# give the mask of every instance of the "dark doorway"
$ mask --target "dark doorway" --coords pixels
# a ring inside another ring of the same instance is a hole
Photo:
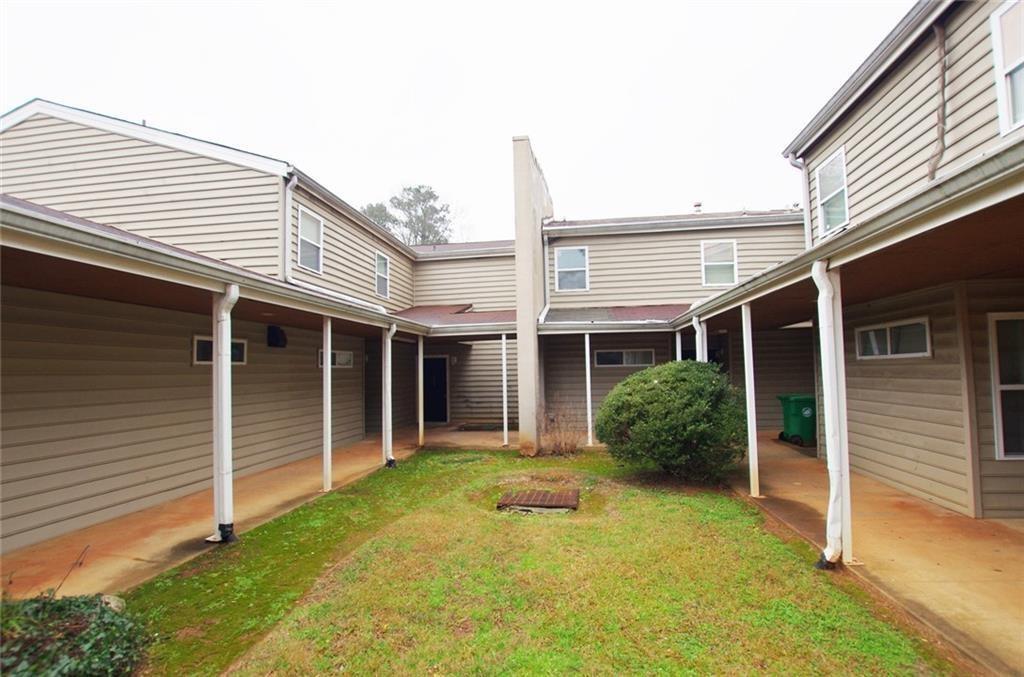
[[[439,423],[448,423],[448,357],[424,357],[424,422]]]

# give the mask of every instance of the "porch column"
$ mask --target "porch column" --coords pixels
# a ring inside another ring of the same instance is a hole
[[[382,454],[385,467],[395,467],[392,446],[393,439],[392,420],[392,339],[397,328],[393,323],[390,328],[382,329],[382,359],[383,363],[382,372]]]
[[[756,409],[756,397],[754,377],[753,345],[750,303],[746,303],[741,306],[742,322],[745,390],[748,442],[748,458],[750,485],[750,496],[755,497],[761,497],[759,489],[759,475]]]
[[[332,487],[332,387],[333,363],[332,340],[332,319],[328,316],[323,316],[322,340],[323,344],[321,364],[322,372],[323,435],[322,446],[322,490],[327,493]]]
[[[507,335],[503,333],[501,336],[501,353],[502,375],[502,399],[503,421],[503,446],[508,447],[509,443],[508,403],[508,379],[507,356]]]
[[[424,338],[422,335],[417,337],[417,410],[418,432],[418,446],[422,447],[425,443],[425,426],[424,403],[424,375],[423,371],[424,355]]]
[[[238,285],[231,284],[226,286],[224,293],[213,298],[213,395],[213,449],[214,455],[213,472],[214,520],[215,531],[206,541],[226,543],[237,540],[233,530],[233,476],[232,395],[231,312],[239,296]]]
[[[587,432],[587,445],[592,447],[593,443],[592,401],[591,358],[590,341],[590,333],[584,333],[585,343],[585,369],[586,391]]]
[[[839,270],[828,270],[828,260],[815,261],[812,267],[812,277],[818,289],[818,316],[826,455],[829,479],[829,498],[826,517],[826,546],[817,567],[828,568],[841,557],[845,563],[853,562],[852,533],[852,516],[847,425],[846,427],[846,387],[841,286]]]
[[[708,362],[707,339],[707,330],[706,323],[700,321],[698,317],[694,317],[691,323],[695,331],[695,344],[696,360],[700,362]]]
[[[675,332],[675,361],[682,361],[682,333],[680,329]]]

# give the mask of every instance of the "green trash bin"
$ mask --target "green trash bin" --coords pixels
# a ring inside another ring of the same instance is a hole
[[[816,437],[816,403],[814,395],[806,394],[787,394],[778,396],[782,406],[783,414],[783,429],[779,434],[780,439],[799,446],[813,445]]]

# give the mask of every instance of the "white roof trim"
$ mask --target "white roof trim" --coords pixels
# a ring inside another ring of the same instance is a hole
[[[39,113],[48,116],[196,154],[274,175],[285,176],[293,170],[287,162],[167,131],[39,99],[34,99],[0,117],[0,133]]]

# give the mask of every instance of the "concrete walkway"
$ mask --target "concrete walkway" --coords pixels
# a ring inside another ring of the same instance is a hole
[[[856,472],[852,477],[853,541],[855,559],[863,564],[851,567],[853,574],[861,576],[986,667],[999,674],[1024,674],[1024,520],[980,520],[966,517],[904,493]],[[773,438],[764,437],[759,444],[761,493],[766,497],[755,502],[821,548],[824,540],[824,512],[827,501],[828,481],[824,462],[804,455]],[[745,473],[734,478],[734,488],[743,495],[749,495],[748,479]]]
[[[63,595],[123,591],[206,550],[220,546],[205,543],[204,539],[213,532],[212,515],[212,493],[209,489],[101,523],[14,551],[0,559],[4,591],[16,597],[30,596],[56,587],[83,549],[88,546],[83,565],[73,570],[59,591]],[[234,485],[236,530],[241,534],[315,497],[321,490],[321,459],[319,455],[236,479]],[[334,488],[344,486],[382,467],[381,443],[378,435],[334,451],[332,466]],[[403,430],[395,432],[394,454],[399,460],[410,456],[416,451],[416,430]]]

